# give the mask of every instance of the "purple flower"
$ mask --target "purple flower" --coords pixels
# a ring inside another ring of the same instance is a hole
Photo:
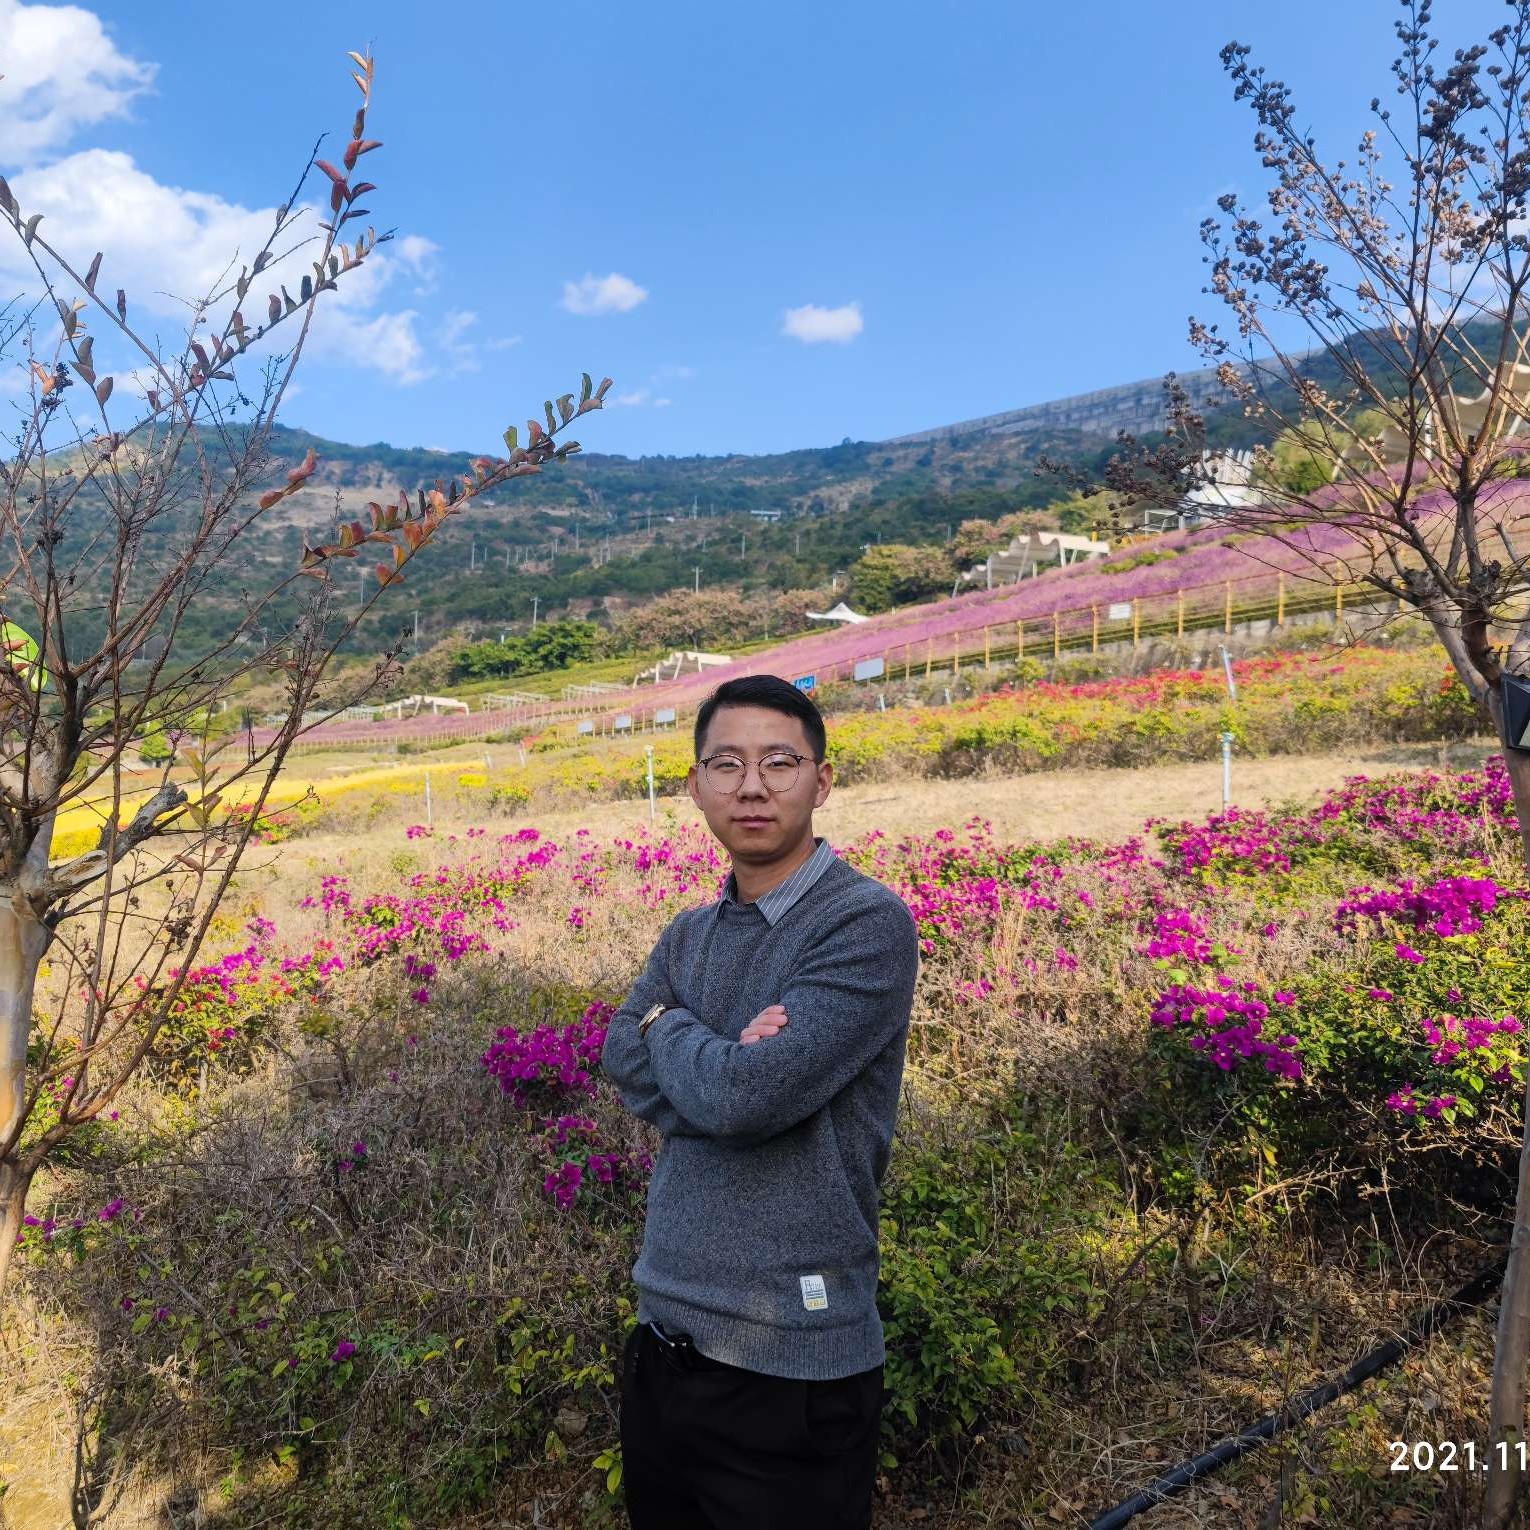
[[[349,1340],[342,1340],[336,1346],[329,1358],[332,1365],[349,1359],[356,1353],[357,1345]]]

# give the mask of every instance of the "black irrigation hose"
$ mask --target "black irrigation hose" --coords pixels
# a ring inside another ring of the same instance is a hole
[[[1155,1479],[1146,1489],[1094,1519],[1087,1530],[1119,1530],[1135,1517],[1185,1489],[1189,1485],[1259,1446],[1401,1359],[1407,1350],[1426,1339],[1444,1323],[1481,1304],[1501,1282],[1504,1271],[1501,1264],[1482,1273],[1451,1296],[1430,1304],[1404,1333],[1370,1351],[1338,1377],[1304,1393],[1282,1409],[1268,1415],[1200,1455]]]

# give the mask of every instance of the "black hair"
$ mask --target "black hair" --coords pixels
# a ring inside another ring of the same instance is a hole
[[[780,677],[772,675],[753,675],[726,681],[709,695],[698,711],[695,722],[694,745],[698,760],[711,719],[720,708],[732,706],[751,706],[765,708],[794,718],[802,723],[814,760],[821,761],[826,754],[826,733],[822,714],[809,695]]]

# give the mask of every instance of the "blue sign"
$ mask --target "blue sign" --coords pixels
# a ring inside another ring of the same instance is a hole
[[[796,678],[793,682],[794,686],[801,691],[808,692],[816,690],[816,675],[807,675]]]

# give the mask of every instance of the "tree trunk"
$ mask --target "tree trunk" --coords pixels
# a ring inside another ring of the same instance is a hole
[[[3,1332],[4,1295],[16,1246],[22,1227],[28,1181],[6,1162],[0,1162],[0,1332]]]
[[[1483,1523],[1487,1530],[1505,1530],[1521,1492],[1521,1453],[1525,1448],[1524,1424],[1530,1355],[1530,1071],[1527,1067],[1526,1092],[1522,1108],[1522,1140],[1510,1250],[1500,1299],[1491,1393],[1488,1477]],[[1530,755],[1505,746],[1503,752],[1512,787],[1526,867],[1530,874]],[[1489,706],[1501,740],[1505,732],[1499,697],[1495,691],[1489,696]]]
[[[18,913],[15,901],[0,901],[0,1304],[3,1298],[31,1175],[21,1167],[19,1149],[26,1094],[26,1068],[34,992],[39,965],[50,941],[47,929],[27,913]]]

